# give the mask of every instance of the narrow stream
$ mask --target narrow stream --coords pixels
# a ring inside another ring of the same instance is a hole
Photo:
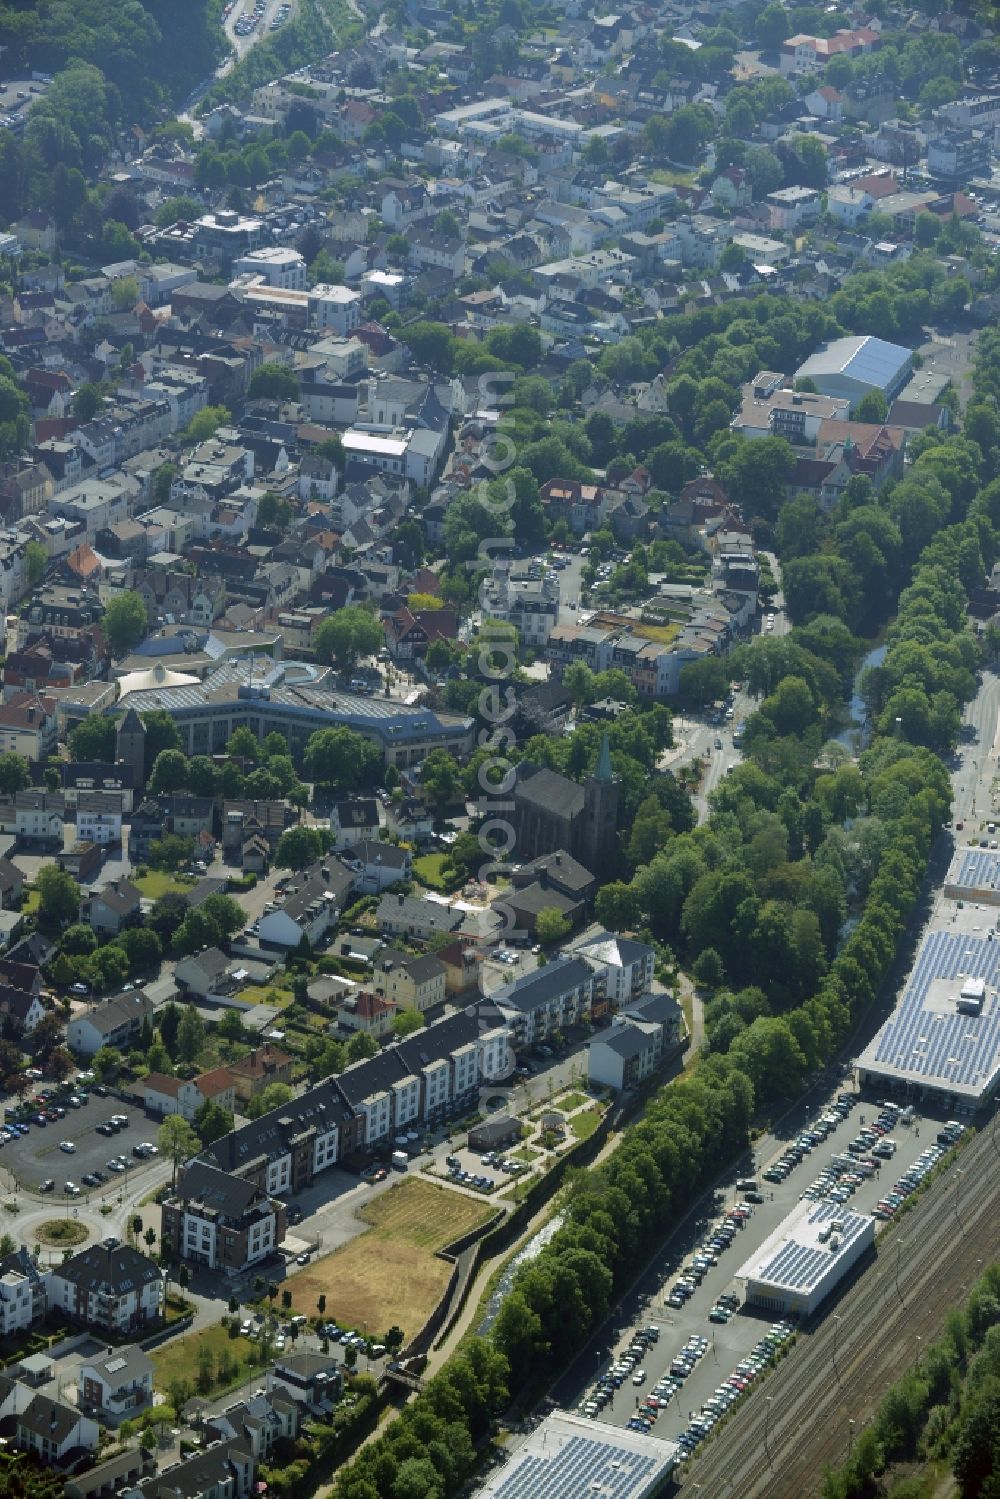
[[[498,1283],[488,1303],[486,1315],[476,1330],[478,1336],[487,1334],[495,1321],[504,1300],[510,1291],[517,1272],[522,1266],[534,1260],[562,1225],[564,1216],[560,1213],[555,1215],[535,1234],[510,1262]]]
[[[886,656],[887,646],[883,644],[875,647],[866,654],[859,666],[854,679],[852,696],[848,708],[850,722],[834,739],[853,753],[866,747],[871,737],[871,725],[868,720],[866,706],[860,691],[861,682],[864,674],[869,668],[881,665]]]

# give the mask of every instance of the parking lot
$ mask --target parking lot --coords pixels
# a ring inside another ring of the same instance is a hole
[[[781,1320],[778,1312],[742,1305],[744,1287],[735,1277],[736,1272],[818,1180],[835,1155],[849,1156],[848,1145],[879,1111],[869,1102],[856,1101],[822,1142],[812,1148],[781,1182],[763,1180],[772,1161],[747,1162],[738,1178],[756,1177],[764,1202],[742,1206],[746,1193],[737,1190],[734,1182],[716,1193],[712,1205],[692,1223],[683,1249],[679,1245],[658,1270],[655,1291],[649,1287],[625,1309],[614,1340],[600,1348],[586,1384],[575,1389],[573,1407],[583,1409],[594,1403],[598,1380],[628,1356],[629,1347],[639,1348],[636,1335],[644,1328],[652,1330],[631,1370],[617,1375],[618,1383],[601,1406],[598,1419],[627,1426],[654,1391],[666,1402],[653,1417],[645,1408],[641,1414],[656,1435],[677,1440],[707,1402],[717,1402],[717,1389],[732,1379],[745,1385],[744,1398],[753,1398],[754,1371],[746,1367],[748,1361],[768,1355],[761,1342]],[[853,1189],[848,1202],[852,1211],[868,1213],[929,1147],[936,1148],[937,1124],[917,1116],[908,1126],[898,1120],[889,1135],[897,1144],[895,1156]],[[699,1249],[737,1208],[744,1222],[730,1219],[695,1290],[680,1306],[667,1305],[667,1298]],[[705,1340],[686,1373],[669,1385],[671,1366],[686,1347],[695,1352],[693,1339]],[[729,1320],[709,1320],[721,1298],[735,1298],[737,1305]],[[775,1347],[783,1335],[774,1334]]]
[[[132,1180],[155,1160],[155,1156],[142,1160],[133,1155],[133,1146],[147,1142],[155,1144],[159,1122],[111,1097],[103,1098],[93,1096],[83,1106],[74,1109],[65,1105],[65,1116],[39,1126],[32,1113],[28,1133],[3,1144],[0,1160],[22,1185],[37,1192],[46,1180],[54,1180],[53,1197],[64,1197],[64,1182],[71,1181],[81,1188],[81,1197],[111,1191],[125,1179]],[[130,1122],[126,1127],[110,1135],[97,1133],[97,1126],[106,1125],[114,1114],[125,1114]],[[105,1180],[90,1189],[80,1181],[83,1175],[101,1172]],[[113,1172],[108,1167],[109,1160],[119,1157],[128,1163],[126,1172]],[[65,1152],[59,1147],[64,1140],[74,1145],[73,1152]]]

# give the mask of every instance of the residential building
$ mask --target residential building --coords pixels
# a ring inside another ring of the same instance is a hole
[[[92,1329],[121,1334],[158,1325],[164,1313],[165,1279],[162,1270],[147,1256],[113,1238],[84,1248],[52,1271],[48,1291],[49,1307]]]
[[[334,836],[333,851],[339,851],[360,843],[377,840],[379,831],[378,804],[374,798],[353,798],[334,803],[330,813],[330,827]]]
[[[491,993],[490,999],[506,1020],[516,1045],[528,1046],[536,1044],[564,1028],[589,1017],[595,986],[593,969],[579,957],[560,956],[536,971],[514,980]]]
[[[94,1420],[76,1410],[40,1393],[35,1393],[22,1413],[17,1414],[15,1444],[21,1450],[34,1452],[45,1466],[57,1466],[71,1453],[96,1452],[99,1445],[99,1426]]]
[[[393,1029],[393,1021],[398,1011],[397,1003],[384,999],[381,995],[364,990],[346,992],[336,1000],[337,1028],[341,1031],[349,1033],[362,1032],[378,1040],[391,1037]]]
[[[653,949],[645,943],[604,930],[587,933],[572,944],[571,951],[589,964],[595,973],[595,1009],[599,995],[607,999],[609,1009],[621,1010],[639,996],[650,991],[653,982],[655,958]]]
[[[187,1164],[162,1208],[162,1237],[173,1257],[236,1277],[270,1256],[283,1241],[288,1223],[284,1206],[251,1180],[225,1172],[201,1159]]]
[[[412,855],[409,850],[387,842],[375,840],[356,843],[342,853],[342,862],[355,875],[355,889],[364,894],[379,893],[403,881],[409,880],[412,875]]]
[[[269,902],[259,919],[258,934],[261,944],[296,949],[304,939],[311,945],[320,941],[335,924],[348,894],[354,889],[355,877],[335,858],[328,856],[309,869],[292,876],[285,882],[280,901]]]
[[[375,959],[373,986],[377,994],[401,1008],[422,1012],[443,1002],[446,996],[445,966],[433,955],[411,956],[391,948],[384,948]]]
[[[3,1257],[0,1263],[0,1335],[11,1338],[18,1333],[25,1331],[44,1317],[46,1310],[46,1286],[49,1273],[37,1265],[26,1248],[20,1248]]]
[[[137,1345],[124,1345],[84,1359],[79,1368],[77,1379],[77,1404],[79,1410],[108,1424],[132,1417],[153,1402],[153,1365],[146,1353]]]
[[[109,937],[115,936],[127,926],[136,923],[141,913],[141,892],[124,878],[110,882],[100,891],[84,899],[80,911],[80,920],[91,926],[96,933]]]
[[[682,1013],[676,1000],[668,994],[650,994],[613,1017],[610,1028],[598,1031],[591,1039],[588,1055],[589,1081],[613,1088],[617,1091],[636,1086],[649,1077],[680,1040]]]
[[[463,923],[463,913],[453,907],[419,897],[400,894],[385,894],[376,909],[376,919],[380,930],[384,935],[416,938],[425,940],[438,933],[456,933]]]
[[[80,791],[77,796],[76,813],[77,836],[79,841],[103,846],[121,843],[124,808],[122,793],[114,791]]]
[[[69,1020],[66,1029],[66,1042],[71,1050],[84,1056],[92,1056],[105,1045],[127,1052],[140,1036],[144,1023],[151,1021],[153,1013],[153,1004],[142,991],[132,991],[110,999]]]
[[[273,1082],[291,1084],[294,1058],[270,1042],[266,1043],[253,1049],[243,1058],[227,1064],[227,1068],[233,1079],[236,1098],[243,1103],[258,1095]]]
[[[235,1083],[226,1066],[221,1066],[187,1080],[152,1072],[138,1085],[146,1107],[150,1113],[165,1117],[176,1114],[190,1122],[204,1103],[211,1101],[230,1111],[235,1109]]]

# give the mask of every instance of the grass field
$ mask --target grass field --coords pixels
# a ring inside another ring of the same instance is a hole
[[[571,1090],[558,1097],[557,1102],[558,1107],[568,1112],[581,1107],[590,1101],[586,1094],[578,1090]]]
[[[440,892],[445,892],[448,887],[442,876],[442,870],[447,856],[441,853],[431,853],[420,856],[413,861],[413,868],[415,876],[423,885]]]
[[[247,1364],[256,1359],[258,1349],[255,1341],[240,1336],[231,1340],[226,1328],[216,1324],[169,1340],[150,1353],[156,1388],[165,1392],[173,1380],[184,1379],[194,1386],[198,1371],[197,1352],[207,1345],[216,1361],[223,1348],[240,1368],[240,1376],[229,1383],[237,1383],[248,1374]]]
[[[294,996],[290,990],[273,986],[266,988],[259,986],[250,986],[239,993],[238,998],[252,1005],[275,1005],[280,1008],[284,1008],[292,1003]]]
[[[326,1295],[326,1312],[340,1324],[378,1334],[397,1324],[409,1337],[421,1326],[435,1306],[448,1281],[451,1266],[434,1252],[488,1219],[496,1209],[422,1178],[412,1177],[371,1201],[357,1215],[372,1226],[358,1237],[289,1279],[295,1313],[315,1315],[318,1295]]]
[[[167,873],[151,870],[146,874],[131,881],[144,897],[153,900],[159,899],[169,893],[185,893],[192,888],[192,881],[183,881]]]
[[[595,1108],[572,1115],[568,1121],[569,1127],[576,1138],[580,1140],[589,1138],[596,1129],[600,1121],[600,1112]]]

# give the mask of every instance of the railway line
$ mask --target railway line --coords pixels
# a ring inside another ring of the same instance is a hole
[[[804,1499],[819,1493],[824,1466],[844,1461],[854,1437],[872,1416],[888,1386],[920,1357],[921,1346],[938,1336],[949,1308],[996,1253],[1000,1203],[1000,1144],[995,1116],[948,1170],[930,1185],[918,1205],[879,1241],[875,1263],[862,1273],[813,1332],[802,1335],[793,1351],[736,1411],[717,1435],[686,1468],[681,1481],[684,1493],[722,1499]]]

